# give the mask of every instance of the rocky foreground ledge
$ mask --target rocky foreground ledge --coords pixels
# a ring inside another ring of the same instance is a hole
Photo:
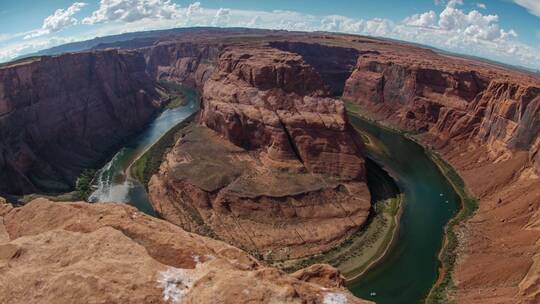
[[[122,204],[56,203],[43,199],[36,199],[23,207],[15,208],[4,202],[0,202],[0,298],[7,303],[214,303],[216,299],[223,303],[370,303],[356,298],[343,288],[344,278],[333,268],[326,265],[314,265],[291,275],[286,274],[276,269],[265,267],[243,251],[219,241],[189,233],[170,223],[144,215],[132,207]]]

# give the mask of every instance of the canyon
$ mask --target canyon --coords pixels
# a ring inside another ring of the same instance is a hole
[[[146,64],[143,56],[135,52],[106,51],[94,53],[67,54],[61,56],[43,57],[0,67],[0,194],[23,194],[39,192],[66,192],[73,188],[77,178],[85,168],[92,168],[105,160],[125,139],[141,130],[158,112],[161,100],[153,81],[145,71]]]
[[[169,153],[158,174],[151,179],[149,186],[149,196],[156,210],[165,218],[191,231],[211,235],[271,260],[301,257],[330,249],[344,240],[361,227],[368,217],[370,206],[370,196],[365,180],[362,144],[354,139],[346,122],[344,105],[341,101],[330,98],[331,92],[315,69],[306,63],[301,56],[270,47],[248,47],[244,45],[234,45],[226,48],[216,60],[214,71],[204,83],[202,91],[202,108],[199,126],[188,130]],[[200,66],[192,72],[199,75]]]
[[[478,200],[478,211],[455,228],[459,243],[451,276],[453,286],[445,291],[447,299],[462,303],[537,303],[540,299],[539,205],[540,201],[540,79],[534,75],[488,63],[437,53],[432,50],[394,41],[341,34],[262,31],[213,33],[210,29],[193,35],[179,34],[103,46],[100,50],[23,60],[0,68],[0,194],[17,194],[44,191],[60,192],[72,189],[81,171],[102,164],[113,149],[148,124],[163,104],[158,81],[171,81],[191,86],[201,93],[201,110],[195,122],[178,132],[177,141],[164,153],[162,162],[148,184],[148,195],[156,212],[168,222],[148,217],[130,207],[116,204],[54,203],[40,199],[18,208],[0,204],[0,251],[5,274],[21,286],[9,285],[13,302],[38,301],[40,296],[22,293],[24,286],[44,286],[45,296],[62,297],[52,292],[69,276],[78,277],[89,266],[75,261],[89,259],[117,270],[121,277],[104,279],[117,282],[111,287],[98,280],[100,269],[94,269],[94,286],[74,286],[90,298],[110,295],[113,287],[118,298],[95,299],[121,302],[127,299],[159,302],[166,288],[169,297],[181,297],[196,304],[217,291],[224,299],[232,299],[244,290],[258,301],[300,301],[325,304],[325,296],[359,302],[341,288],[343,280],[332,267],[317,265],[291,275],[263,266],[264,262],[309,256],[338,246],[367,224],[372,208],[366,177],[364,145],[349,124],[345,102],[358,106],[366,117],[405,132],[451,164],[463,178],[466,187]],[[34,281],[32,270],[59,267],[68,267],[57,281]],[[68,250],[75,260],[54,260],[55,253]],[[161,273],[190,277],[182,284],[180,279],[160,279]],[[137,269],[128,268],[121,260],[137,261]],[[104,262],[92,249],[112,258]],[[250,277],[261,283],[250,287]],[[81,238],[78,248],[69,245]],[[123,281],[132,276],[141,281]],[[134,248],[127,254],[122,248]]]
[[[539,206],[540,186],[538,155],[538,143],[540,139],[540,81],[538,77],[522,72],[508,70],[494,65],[441,55],[428,50],[395,49],[360,56],[355,70],[347,81],[343,98],[359,105],[374,118],[392,127],[412,132],[419,141],[437,152],[458,170],[470,192],[479,199],[479,208],[472,218],[458,227],[458,234],[460,241],[456,269],[452,276],[455,287],[449,296],[459,303],[535,303],[539,301],[538,242],[540,235],[536,225]]]

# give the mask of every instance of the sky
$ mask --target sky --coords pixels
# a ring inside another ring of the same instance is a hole
[[[0,62],[5,62],[22,55],[69,42],[85,40],[96,37],[135,31],[196,26],[244,27],[310,31],[331,31],[390,38],[424,44],[452,52],[483,57],[509,64],[540,70],[540,0],[337,0],[329,1],[307,0],[279,0],[265,1],[243,0],[206,0],[196,1],[174,0],[54,0],[39,1],[32,0],[0,0]]]

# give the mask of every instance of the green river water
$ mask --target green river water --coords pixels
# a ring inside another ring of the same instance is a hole
[[[135,179],[129,176],[128,171],[131,164],[157,142],[164,134],[199,110],[199,106],[198,93],[192,89],[184,88],[183,94],[186,99],[186,105],[171,109],[167,109],[160,114],[142,133],[116,153],[110,161],[96,173],[96,188],[89,198],[89,202],[126,202],[136,207],[143,212],[156,217],[156,215],[148,199],[145,187]]]
[[[373,142],[376,149],[368,148],[368,156],[392,175],[404,195],[403,209],[397,238],[384,258],[363,276],[349,284],[348,288],[357,296],[382,304],[421,303],[427,295],[438,275],[439,262],[437,257],[442,245],[442,238],[445,225],[459,210],[459,198],[449,182],[426,152],[423,147],[399,133],[378,126],[361,118],[351,115],[350,121],[354,128]]]
[[[392,175],[404,195],[404,210],[402,215],[397,239],[383,260],[362,277],[347,286],[357,296],[380,303],[417,303],[422,301],[429,291],[437,276],[439,265],[437,255],[441,247],[444,226],[457,211],[459,199],[450,184],[427,155],[422,147],[398,133],[384,129],[357,117],[351,115],[350,120],[353,126],[376,144],[377,149],[369,149],[368,156]],[[97,188],[91,196],[89,201],[105,201],[128,202],[147,214],[156,215],[149,203],[145,189],[141,184],[129,177],[127,170],[132,162],[160,139],[162,135],[187,118],[199,109],[196,92],[187,93],[188,105],[164,111],[153,123],[132,142],[122,149],[97,174]]]

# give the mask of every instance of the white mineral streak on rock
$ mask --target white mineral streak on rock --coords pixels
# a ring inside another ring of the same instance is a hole
[[[172,267],[169,267],[164,271],[159,272],[158,281],[159,286],[163,289],[163,298],[165,302],[170,303],[177,304],[181,304],[184,298],[188,293],[192,287],[196,279],[194,275],[194,270],[176,268]]]
[[[344,294],[332,292],[333,293],[327,293],[324,298],[323,300],[323,304],[346,304],[348,303],[347,298]]]

